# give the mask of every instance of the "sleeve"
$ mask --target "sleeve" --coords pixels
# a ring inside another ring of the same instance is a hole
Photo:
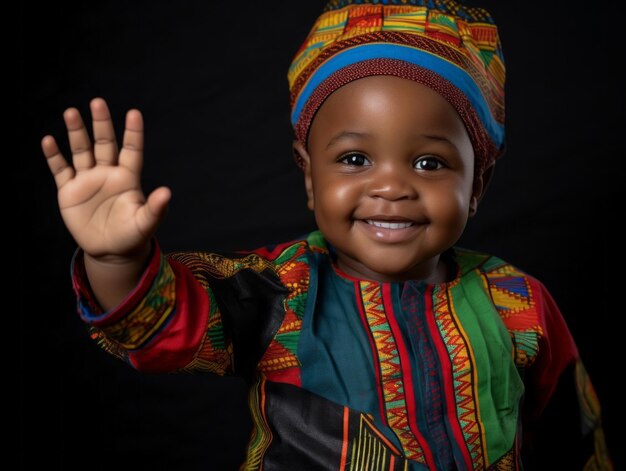
[[[202,284],[184,264],[164,256],[155,240],[151,258],[137,286],[117,307],[108,312],[103,312],[91,292],[84,267],[82,250],[77,251],[72,262],[72,277],[74,290],[78,299],[78,310],[81,317],[90,327],[90,335],[104,349],[128,362],[136,369],[147,372],[204,371],[220,374],[233,373],[232,356],[232,342],[223,324],[222,316],[213,292],[206,283]]]
[[[580,357],[574,341],[564,319],[551,295],[540,282],[531,279],[540,318],[542,334],[539,344],[539,350],[536,360],[526,369],[524,379],[526,387],[523,417],[523,443],[524,463],[530,469],[612,470],[613,466],[606,448],[601,421],[599,402]]]

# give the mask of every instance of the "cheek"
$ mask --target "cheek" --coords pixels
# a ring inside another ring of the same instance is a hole
[[[358,204],[361,195],[360,186],[354,181],[347,181],[344,179],[338,179],[326,178],[314,186],[314,190],[316,207],[316,211],[326,214],[346,215],[351,214]]]
[[[441,223],[451,227],[464,226],[468,218],[469,210],[469,190],[465,191],[464,187],[459,186],[454,190],[445,189],[445,188],[430,192],[427,197],[425,194],[423,200],[427,208],[428,214],[432,221]]]

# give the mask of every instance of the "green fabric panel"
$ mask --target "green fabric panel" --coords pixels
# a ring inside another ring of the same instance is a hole
[[[480,418],[483,424],[489,464],[506,453],[513,447],[517,429],[520,400],[523,394],[523,384],[513,360],[513,345],[509,334],[491,301],[489,294],[485,289],[480,271],[475,270],[465,275],[462,282],[451,288],[451,299],[456,313],[473,351],[473,363],[477,376],[477,397],[479,404]]]
[[[493,256],[489,256],[482,265],[481,267],[483,272],[489,272],[506,265],[506,262],[505,262],[499,258]]]
[[[454,248],[454,259],[458,264],[460,269],[461,275],[469,272],[480,266],[487,261],[489,257],[487,255],[469,250],[468,249]]]

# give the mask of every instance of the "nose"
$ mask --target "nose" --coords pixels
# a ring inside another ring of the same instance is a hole
[[[368,187],[368,196],[375,198],[381,198],[391,201],[416,199],[419,195],[416,187],[412,170],[402,165],[389,164],[381,166],[371,173],[371,181]]]

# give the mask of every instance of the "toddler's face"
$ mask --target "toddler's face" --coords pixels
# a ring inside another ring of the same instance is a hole
[[[342,87],[329,96],[317,113],[311,126],[307,151],[298,142],[295,149],[302,154],[307,164],[305,175],[309,207],[314,211],[317,224],[324,236],[338,251],[338,266],[349,275],[382,281],[397,281],[409,279],[425,279],[432,282],[444,281],[445,268],[439,259],[440,254],[453,245],[461,235],[471,211],[475,209],[482,185],[480,177],[473,185],[474,155],[470,140],[462,121],[452,106],[436,92],[415,82],[391,76],[374,76],[357,80]]]

